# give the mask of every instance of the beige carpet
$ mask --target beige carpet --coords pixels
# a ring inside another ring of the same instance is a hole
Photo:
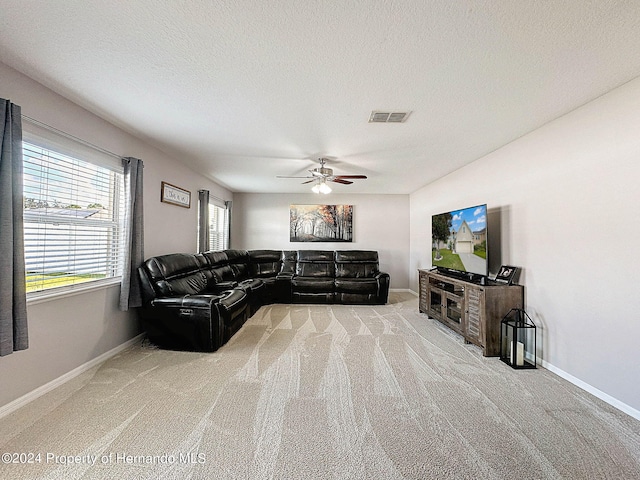
[[[478,348],[463,343],[461,338],[418,312],[417,299],[410,294],[392,293],[389,306],[264,306],[225,347],[213,354],[162,351],[148,346],[133,347],[0,420],[0,453],[22,453],[9,459],[18,463],[0,464],[0,479],[434,479],[442,478],[469,479],[629,479],[640,478],[640,423],[545,370],[515,371],[495,358],[483,358]]]

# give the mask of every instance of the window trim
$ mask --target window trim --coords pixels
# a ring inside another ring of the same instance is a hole
[[[102,279],[93,280],[73,285],[61,286],[33,292],[27,292],[26,297],[28,307],[29,306],[56,300],[63,298],[105,289],[120,285],[122,276],[120,276]]]

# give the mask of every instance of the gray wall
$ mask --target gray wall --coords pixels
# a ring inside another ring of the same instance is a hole
[[[411,252],[410,271],[412,289],[417,289],[417,268],[430,268],[430,223],[432,214],[487,202],[489,209],[489,234],[501,248],[488,251],[490,256],[500,255],[489,263],[494,274],[501,263],[523,267],[520,283],[525,285],[526,309],[539,328],[539,352],[547,367],[614,403],[619,402],[640,412],[640,296],[638,292],[640,265],[640,187],[640,79],[637,79],[461,169],[411,194]]]
[[[355,205],[355,241],[349,248],[380,250],[381,267],[391,274],[393,288],[410,288],[417,292],[417,269],[430,266],[430,215],[478,203],[488,203],[492,238],[491,267],[493,274],[501,263],[523,266],[521,281],[525,286],[526,308],[540,328],[540,354],[546,366],[614,403],[640,411],[640,356],[636,341],[640,336],[638,283],[640,220],[637,209],[640,204],[640,80],[635,80],[409,196],[395,195],[331,195],[331,202]],[[0,63],[0,96],[23,106],[23,113],[113,152],[145,160],[145,247],[147,256],[178,251],[196,250],[196,190],[208,187],[218,198],[233,199],[229,191],[182,166],[179,162]],[[61,376],[134,337],[139,331],[135,316],[117,311],[118,286],[28,306],[31,349],[0,358],[0,407]],[[234,194],[233,248],[339,248],[346,244],[290,244],[288,237],[288,204],[323,203],[317,195],[282,195]],[[191,210],[160,203],[159,190],[162,179],[193,192]]]
[[[410,286],[407,268],[409,257],[409,195],[379,195],[333,194],[320,196],[315,194],[246,194],[236,193],[234,197],[231,245],[235,248],[248,249],[272,249],[285,250],[308,249],[347,249],[378,250],[381,270],[390,274],[392,289],[406,289]],[[351,243],[297,242],[289,242],[289,208],[291,204],[326,204],[353,204],[354,239]]]
[[[139,157],[144,160],[145,220],[145,254],[149,256],[179,251],[195,252],[197,233],[197,189],[207,188],[216,196],[231,200],[231,193],[214,183],[188,169],[172,158],[83,109],[0,62],[0,97],[9,99],[22,107],[23,114],[119,155]],[[36,303],[28,302],[28,313],[30,345],[28,350],[17,352],[0,359],[0,408],[117,347],[138,334],[140,330],[135,314],[118,311],[119,285]],[[187,209],[160,202],[160,184],[163,180],[192,191],[192,207]]]

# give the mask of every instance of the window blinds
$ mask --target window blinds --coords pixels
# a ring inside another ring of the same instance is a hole
[[[228,248],[229,211],[229,210],[210,203],[209,206],[209,246],[210,250],[223,250]]]
[[[120,276],[122,271],[123,247],[123,228],[124,204],[122,167],[118,168],[113,162],[100,166],[97,161],[88,162],[29,143],[23,142],[24,173],[24,221],[25,259],[27,275],[27,291],[32,292]]]

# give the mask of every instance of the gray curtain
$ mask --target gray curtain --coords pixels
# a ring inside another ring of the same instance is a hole
[[[226,240],[227,248],[231,248],[231,234],[232,212],[232,201],[225,201],[225,206],[227,210],[227,214],[228,218],[226,236]]]
[[[4,356],[16,351],[28,348],[24,246],[23,206],[23,172],[21,108],[4,99],[0,99],[0,123],[3,127],[1,140],[0,165],[0,336],[0,356]]]
[[[143,161],[135,158],[128,157],[123,159],[125,182],[125,207],[127,211],[125,215],[126,229],[125,251],[120,300],[120,309],[126,312],[130,308],[142,306],[141,288],[137,270],[144,260],[144,236],[143,213]]]
[[[198,248],[199,252],[205,252],[210,250],[210,235],[209,212],[209,206],[210,194],[208,190],[199,190],[199,211]]]

